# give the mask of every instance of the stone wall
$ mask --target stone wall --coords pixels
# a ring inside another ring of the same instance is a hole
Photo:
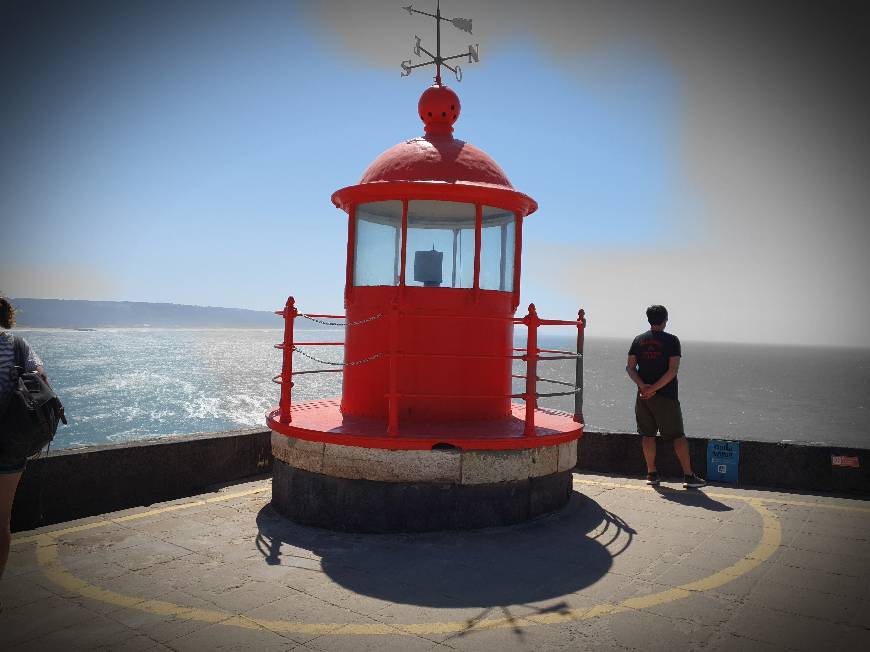
[[[272,459],[269,429],[243,430],[170,437],[119,444],[53,451],[39,459],[29,462],[18,489],[13,507],[12,531],[31,529],[39,526],[197,494],[216,486],[271,472]]]
[[[740,444],[739,485],[748,487],[857,494],[870,497],[870,450],[833,446],[742,440]],[[578,453],[578,470],[634,477],[645,476],[646,469],[642,453],[640,435],[625,433],[586,432],[580,442]],[[682,472],[670,444],[658,440],[657,467],[664,478],[681,478]],[[707,444],[709,440],[705,438],[689,438],[692,467],[699,475],[706,476]],[[832,456],[858,457],[859,468],[832,466]]]

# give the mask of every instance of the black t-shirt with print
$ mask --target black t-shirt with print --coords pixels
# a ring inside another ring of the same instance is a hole
[[[639,375],[646,384],[652,384],[659,380],[666,372],[669,366],[669,359],[674,356],[681,357],[681,347],[679,339],[674,335],[661,331],[650,330],[636,337],[631,344],[629,355],[635,355],[637,362]],[[659,390],[656,394],[678,400],[678,381],[676,376],[672,381]]]

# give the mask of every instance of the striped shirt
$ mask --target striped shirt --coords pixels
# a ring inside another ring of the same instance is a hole
[[[12,386],[10,375],[11,368],[15,365],[14,344],[13,335],[8,331],[0,331],[0,407],[4,404],[8,396]],[[28,343],[24,339],[25,361],[25,372],[31,372],[43,365],[42,361],[32,349]]]

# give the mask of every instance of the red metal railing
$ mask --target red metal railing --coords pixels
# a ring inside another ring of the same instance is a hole
[[[389,361],[387,398],[388,402],[387,433],[393,436],[399,436],[399,402],[402,398],[473,399],[522,398],[526,403],[524,435],[535,436],[535,412],[538,398],[560,396],[573,394],[575,398],[574,421],[583,423],[583,354],[586,319],[584,310],[579,310],[577,321],[540,319],[534,304],[530,304],[528,313],[524,318],[462,315],[426,314],[417,313],[403,315],[409,317],[460,319],[492,319],[525,325],[528,329],[527,347],[513,349],[514,353],[525,352],[519,355],[501,355],[410,353],[398,352],[400,309],[395,299],[390,306],[389,321],[388,351],[365,360],[348,363],[329,363],[339,366],[364,363],[386,355]],[[431,393],[427,394],[398,392],[399,361],[409,357],[478,359],[482,360],[499,359],[524,360],[527,364],[526,375],[512,374],[512,378],[525,379],[525,392],[517,394],[476,395]],[[311,319],[328,318],[345,319],[345,315],[300,314],[291,295],[282,311],[275,311],[285,319],[284,341],[274,346],[283,351],[282,373],[271,379],[282,387],[279,408],[279,422],[288,424],[292,422],[291,407],[292,376],[306,374],[340,372],[342,368],[317,370],[293,371],[293,354],[298,346],[340,346],[345,342],[295,342],[294,337],[294,321],[299,316]],[[538,348],[538,327],[553,325],[577,327],[577,352]],[[575,384],[539,377],[537,373],[538,361],[576,359]],[[537,391],[537,382],[545,382],[571,387],[569,391],[541,393]],[[381,317],[381,314],[357,323],[365,323]]]

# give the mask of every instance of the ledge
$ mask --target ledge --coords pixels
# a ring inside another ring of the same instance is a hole
[[[30,462],[22,478],[13,508],[12,529],[16,531],[198,494],[217,486],[272,472],[271,432],[264,428],[158,438],[134,442],[53,451],[46,456]],[[765,442],[741,440],[739,479],[741,486],[837,493],[870,497],[870,450],[830,445]],[[578,446],[578,470],[637,477],[645,473],[639,435],[627,433],[586,432]],[[658,462],[664,477],[680,477],[680,471],[671,447],[660,442]],[[707,438],[689,438],[692,461],[700,473],[705,473]],[[832,467],[831,455],[844,455],[859,458],[859,468]]]

